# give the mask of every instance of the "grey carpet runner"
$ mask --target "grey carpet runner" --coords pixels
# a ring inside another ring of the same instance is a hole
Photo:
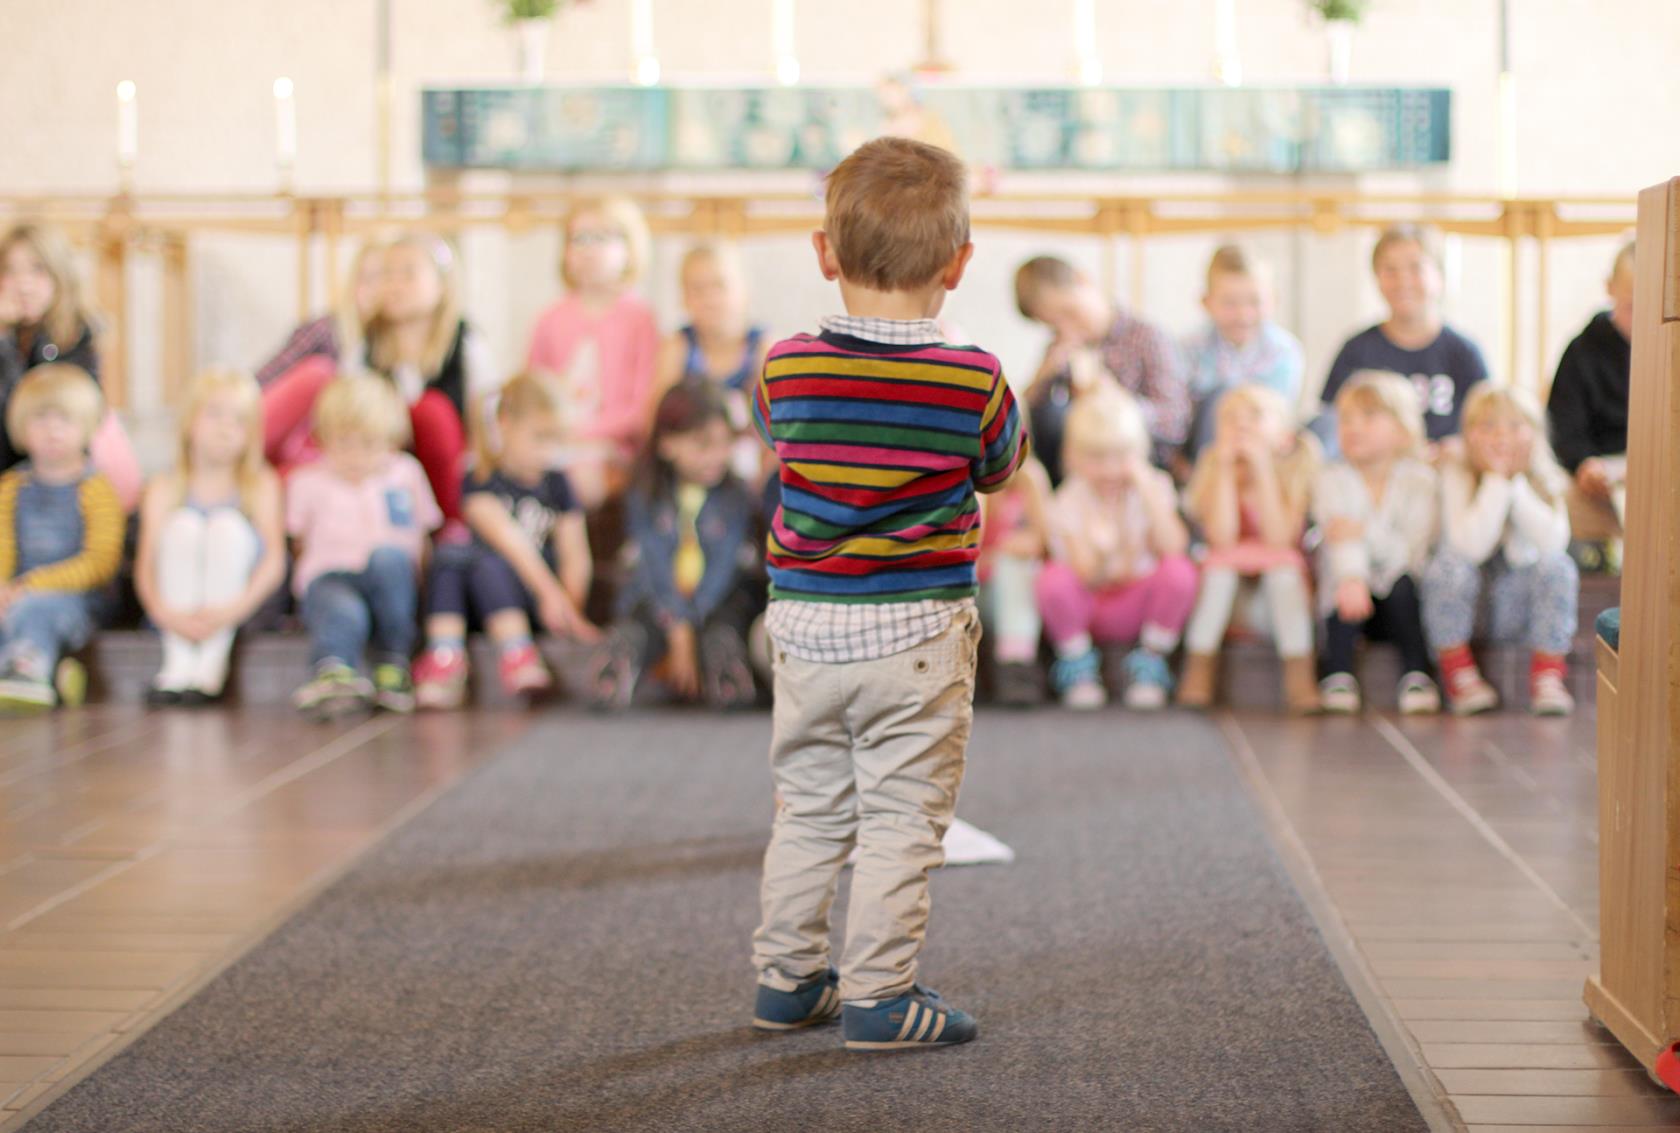
[[[345,877],[200,993],[29,1124],[30,1133],[476,1133],[575,1130],[883,1131],[1096,1130],[1401,1132],[1426,1128],[1273,854],[1216,730],[1203,720],[1173,716],[981,714],[960,813],[1014,846],[1017,862],[936,873],[923,979],[980,1020],[981,1039],[968,1047],[875,1056],[842,1051],[837,1027],[770,1037],[748,1028],[754,980],[746,957],[771,806],[765,716],[721,718],[677,713],[618,720],[554,715],[374,850]]]

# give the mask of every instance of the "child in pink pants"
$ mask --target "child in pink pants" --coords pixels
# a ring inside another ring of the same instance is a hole
[[[1039,574],[1037,595],[1045,627],[1057,656],[1051,679],[1065,707],[1088,709],[1106,704],[1098,644],[1137,643],[1125,661],[1125,705],[1140,710],[1158,709],[1168,701],[1172,682],[1167,656],[1175,649],[1195,599],[1198,573],[1187,555],[1188,533],[1178,514],[1171,478],[1148,464],[1149,437],[1135,399],[1121,390],[1081,398],[1068,418],[1064,456],[1068,474],[1051,506],[1052,559]]]

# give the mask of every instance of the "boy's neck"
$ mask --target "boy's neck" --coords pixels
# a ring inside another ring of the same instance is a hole
[[[1383,331],[1396,344],[1409,349],[1420,349],[1429,345],[1439,337],[1445,325],[1436,312],[1426,312],[1404,317],[1391,316],[1383,325]]]
[[[392,323],[390,330],[399,359],[403,361],[417,361],[426,344],[429,335],[431,319],[429,315]]]
[[[841,278],[839,284],[843,304],[848,315],[861,318],[876,318],[903,321],[912,321],[935,318],[941,310],[946,289],[942,283],[911,291],[879,291],[857,285]]]
[[[55,485],[69,484],[80,478],[86,467],[87,458],[84,454],[55,461],[42,461],[31,457],[31,467],[35,478],[44,483]]]
[[[1366,459],[1362,461],[1349,461],[1365,481],[1370,482],[1386,480],[1397,462],[1397,458],[1392,455],[1384,455]]]

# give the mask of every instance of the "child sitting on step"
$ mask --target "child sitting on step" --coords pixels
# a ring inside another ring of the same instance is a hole
[[[1219,654],[1241,591],[1257,591],[1262,601],[1249,603],[1253,628],[1269,630],[1283,663],[1285,705],[1292,714],[1306,714],[1319,708],[1313,658],[1313,624],[1308,591],[1309,578],[1302,546],[1311,491],[1321,456],[1315,439],[1292,428],[1290,409],[1278,393],[1256,384],[1232,388],[1218,403],[1214,444],[1200,456],[1187,491],[1187,512],[1199,525],[1207,544],[1200,592],[1185,635],[1186,654],[1178,701],[1189,707],[1208,707],[1216,698]]]
[[[1490,710],[1498,705],[1498,693],[1483,677],[1469,648],[1479,629],[1491,643],[1526,643],[1531,649],[1530,679],[1531,709],[1536,715],[1568,715],[1575,705],[1567,686],[1567,659],[1577,629],[1579,574],[1567,551],[1570,529],[1566,500],[1568,480],[1554,458],[1537,404],[1522,390],[1482,382],[1471,390],[1464,404],[1465,456],[1449,461],[1441,471],[1442,541],[1423,581],[1423,620],[1430,647],[1435,648],[1452,712],[1465,716]]]
[[[760,587],[752,585],[758,570],[757,530],[758,499],[730,469],[735,436],[721,392],[710,384],[690,382],[673,387],[660,400],[650,438],[627,497],[630,573],[619,596],[619,615],[592,663],[592,695],[597,707],[616,711],[628,707],[643,673],[663,659],[668,682],[679,697],[724,709],[747,707],[757,700],[745,639],[762,605]]]
[[[1341,458],[1321,471],[1314,492],[1313,513],[1325,539],[1319,559],[1319,605],[1325,620],[1325,643],[1319,692],[1326,713],[1351,714],[1361,710],[1360,686],[1353,673],[1355,647],[1360,636],[1395,643],[1403,660],[1398,705],[1402,715],[1431,714],[1440,710],[1440,696],[1429,674],[1430,657],[1423,633],[1418,585],[1434,542],[1437,523],[1437,485],[1434,471],[1424,459],[1425,436],[1420,403],[1411,382],[1395,373],[1364,371],[1353,376],[1335,398]]]
[[[1188,557],[1189,534],[1178,514],[1176,495],[1169,475],[1149,465],[1150,437],[1135,398],[1119,387],[1097,391],[1077,401],[1068,416],[1063,451],[1067,474],[1051,505],[1052,557],[1038,577],[1037,599],[1057,657],[1051,677],[1064,706],[1089,710],[1106,704],[1098,646],[1136,643],[1125,662],[1125,706],[1138,710],[1161,709],[1169,699],[1172,681],[1167,659],[1176,648],[1197,593],[1197,571]]]
[[[441,548],[430,574],[426,625],[427,649],[415,666],[416,698],[421,708],[452,709],[463,704],[469,667],[465,647],[469,613],[475,613],[499,653],[498,678],[509,696],[539,693],[551,687],[552,679],[534,643],[534,629],[539,626],[554,634],[592,641],[599,635],[580,612],[588,593],[593,570],[583,512],[564,473],[552,468],[552,455],[562,442],[561,407],[553,384],[534,375],[519,375],[504,385],[496,409],[498,450],[465,478],[462,511],[474,537],[468,546]]]
[[[251,375],[216,369],[200,374],[190,391],[181,429],[178,468],[152,478],[143,496],[134,581],[142,606],[163,637],[163,664],[147,695],[152,704],[202,704],[222,696],[235,632],[284,581],[286,562],[280,479],[263,459],[259,385]]]
[[[12,447],[26,459],[0,475],[0,711],[28,711],[79,703],[85,694],[86,674],[68,654],[86,645],[97,626],[99,594],[120,567],[124,534],[123,510],[111,482],[91,467],[88,446],[106,411],[99,388],[85,370],[68,363],[49,363],[28,371],[11,394],[4,423]]]
[[[337,378],[325,388],[315,406],[315,427],[323,458],[294,472],[287,484],[286,526],[298,544],[293,583],[311,640],[312,678],[294,693],[294,705],[311,718],[328,719],[373,706],[392,712],[410,712],[415,704],[409,662],[418,633],[417,612],[418,579],[428,534],[444,522],[419,461],[402,450],[409,437],[409,411],[392,383],[379,376],[355,375]],[[370,654],[372,682],[359,673],[364,651]]]

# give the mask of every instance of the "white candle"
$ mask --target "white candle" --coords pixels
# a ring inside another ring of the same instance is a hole
[[[652,0],[631,0],[631,48],[635,63],[635,78],[640,85],[651,86],[658,82],[660,69],[654,50],[654,29]]]
[[[798,82],[800,71],[795,44],[795,17],[794,0],[772,0],[772,38],[777,78],[782,85],[792,86]]]
[[[1075,0],[1073,25],[1079,80],[1083,85],[1096,86],[1102,82],[1102,72],[1096,36],[1096,11],[1095,0]]]
[[[277,163],[284,170],[288,170],[294,165],[297,152],[296,118],[293,81],[287,77],[276,78],[273,85],[276,111],[276,127]]]
[[[1241,62],[1237,34],[1235,0],[1216,0],[1215,22],[1216,73],[1219,80],[1227,86],[1241,85]]]
[[[138,143],[137,95],[136,84],[131,80],[123,80],[117,84],[118,136],[117,152],[119,163],[124,166],[132,166],[137,155]]]

